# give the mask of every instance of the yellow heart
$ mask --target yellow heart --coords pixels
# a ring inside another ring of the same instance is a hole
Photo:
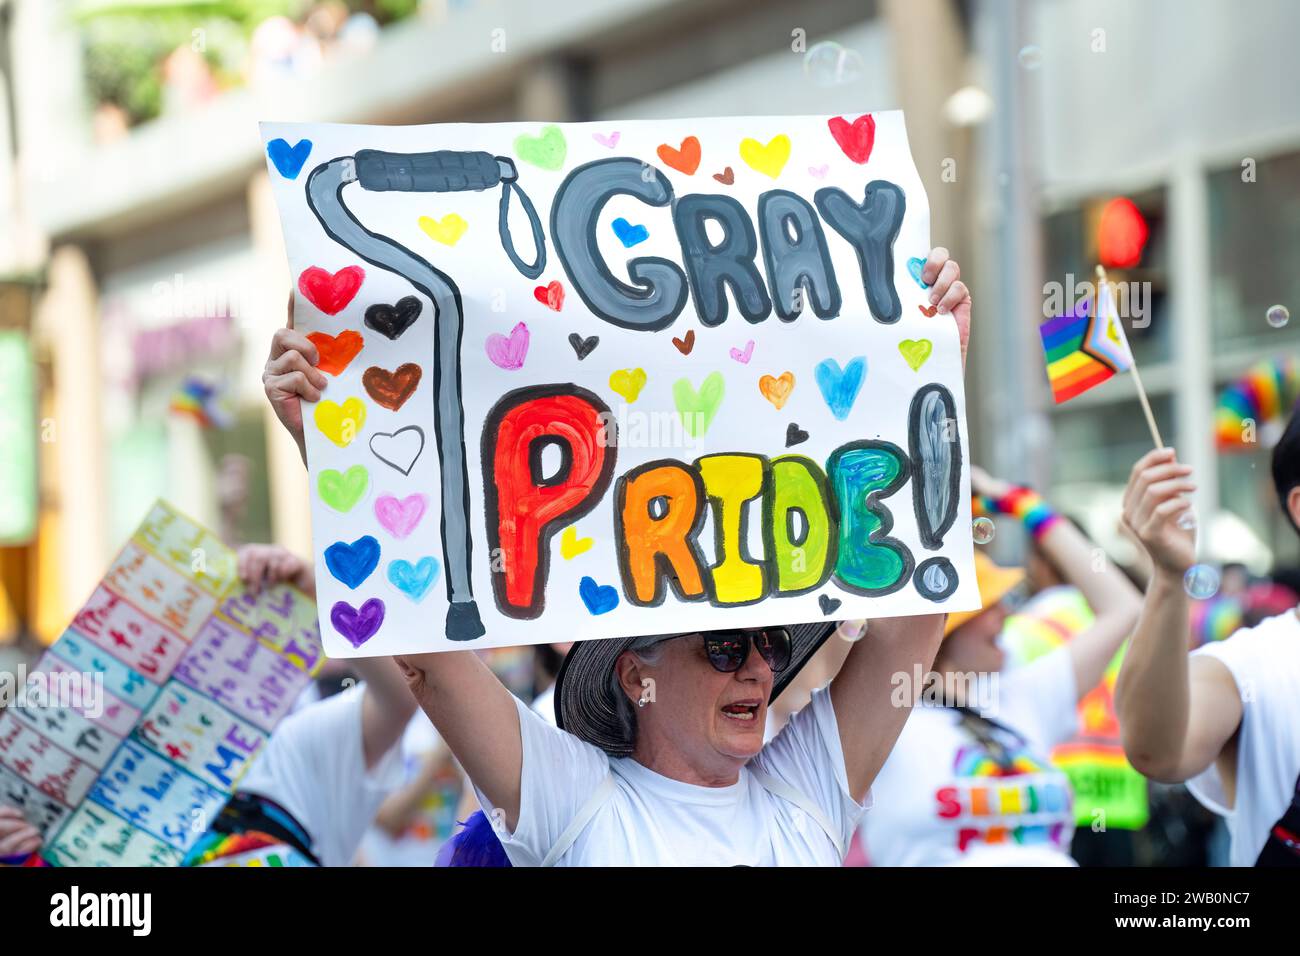
[[[421,216],[418,221],[419,226],[431,239],[449,246],[454,246],[467,230],[468,224],[462,217],[455,213],[449,213],[439,221],[427,216]]]
[[[576,526],[569,526],[562,532],[560,548],[562,556],[566,560],[571,559],[589,550],[594,545],[594,540],[590,537],[578,539],[577,535]]]
[[[900,342],[898,348],[908,365],[916,372],[932,354],[932,343],[929,339],[915,340],[908,339]]]
[[[610,376],[609,383],[611,388],[625,399],[629,404],[635,402],[646,382],[647,378],[646,372],[641,368],[617,370]]]
[[[352,397],[345,400],[341,406],[332,401],[322,400],[315,406],[314,419],[318,428],[327,438],[340,447],[345,447],[351,443],[364,425],[366,418],[366,407],[360,399]]]
[[[744,138],[740,144],[739,152],[745,163],[757,171],[774,179],[778,177],[790,156],[791,142],[786,134],[777,134],[766,146],[751,138]]]

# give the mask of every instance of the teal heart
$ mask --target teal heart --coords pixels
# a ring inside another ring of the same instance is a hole
[[[547,170],[557,170],[562,167],[567,153],[567,145],[563,132],[558,126],[550,125],[543,128],[540,136],[519,135],[514,142],[516,152],[520,160]]]
[[[439,574],[439,563],[433,556],[422,557],[415,565],[403,559],[394,560],[389,564],[387,574],[389,581],[399,590],[416,602],[422,601]]]
[[[916,257],[908,258],[907,265],[908,271],[917,283],[925,290],[931,287],[923,281],[922,274],[925,263],[924,259]]]

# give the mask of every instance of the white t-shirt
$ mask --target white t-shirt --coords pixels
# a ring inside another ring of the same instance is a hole
[[[873,785],[874,809],[863,821],[862,834],[869,861],[879,866],[1016,866],[1074,865],[1068,853],[1074,829],[1073,799],[1067,776],[1049,763],[1050,748],[1074,735],[1077,724],[1077,683],[1068,650],[1063,648],[997,677],[995,705],[983,713],[1006,729],[989,728],[994,739],[1004,747],[1003,767],[963,723],[962,714],[953,708],[918,703],[913,709],[895,746]]]
[[[399,747],[395,745],[367,772],[362,739],[362,705],[365,685],[357,685],[290,715],[273,733],[267,745],[239,785],[239,790],[268,798],[290,812],[311,838],[313,852],[324,866],[347,866],[352,862],[363,835],[385,797],[403,782]]]
[[[746,765],[735,784],[723,787],[696,786],[665,777],[628,758],[610,758],[599,749],[553,727],[519,701],[523,754],[520,818],[513,834],[498,832],[508,856],[515,866],[537,866],[612,770],[615,789],[556,865],[570,866],[707,866],[840,865],[841,857],[829,835],[807,813],[764,788]],[[847,847],[860,816],[870,804],[858,804],[849,793],[840,739],[829,692],[817,691],[812,700],[750,763],[813,801]],[[490,818],[492,809],[480,790],[479,800]]]
[[[1229,859],[1232,866],[1253,866],[1274,824],[1282,817],[1293,797],[1300,772],[1300,619],[1294,610],[1259,622],[1254,628],[1240,630],[1224,641],[1207,644],[1192,653],[1215,657],[1229,669],[1243,698],[1243,714],[1238,737],[1235,802],[1230,810],[1216,763],[1187,782],[1188,789],[1205,807],[1224,817],[1231,839]]]
[[[449,766],[432,791],[425,798],[411,825],[395,839],[379,826],[371,824],[362,842],[362,857],[366,865],[380,867],[432,867],[443,844],[455,830],[455,816],[463,784],[458,770]],[[402,768],[402,786],[408,786],[422,773],[425,761],[432,755],[444,749],[440,736],[422,710],[417,710],[405,730],[400,744]]]
[[[555,704],[555,686],[553,682],[549,687],[536,696],[530,706],[532,710],[552,726],[557,726],[557,720]]]

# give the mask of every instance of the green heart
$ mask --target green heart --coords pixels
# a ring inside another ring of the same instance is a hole
[[[673,384],[673,395],[676,407],[687,431],[694,437],[698,437],[707,431],[724,397],[725,383],[721,373],[715,371],[705,378],[697,392],[688,378],[681,378]]]
[[[921,366],[930,357],[932,350],[932,343],[929,339],[915,340],[908,339],[900,342],[898,348],[907,363],[914,371],[918,371]]]
[[[567,145],[563,132],[558,126],[550,125],[544,127],[540,136],[519,135],[514,142],[516,153],[521,160],[547,170],[559,170],[563,165],[567,151]]]
[[[337,511],[347,513],[364,496],[369,486],[369,474],[364,466],[354,465],[344,473],[331,469],[323,470],[318,476],[318,492],[321,500]]]

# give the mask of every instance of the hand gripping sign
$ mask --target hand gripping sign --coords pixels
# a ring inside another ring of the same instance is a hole
[[[262,131],[298,294],[295,315],[317,345],[330,385],[305,415],[322,634],[331,656],[357,656],[974,608],[961,352],[952,318],[935,314],[919,276],[928,247],[928,210],[898,112],[845,117],[781,117],[554,125],[507,124],[395,127],[265,123]]]

